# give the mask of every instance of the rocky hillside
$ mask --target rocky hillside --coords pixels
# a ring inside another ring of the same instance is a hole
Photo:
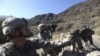
[[[92,28],[93,28],[100,24],[100,0],[86,0],[86,1],[79,3],[69,8],[64,11],[63,11],[60,13],[56,15],[57,14],[50,13],[46,14],[38,15],[30,19],[29,22],[31,26],[36,26],[40,23],[45,23],[50,24],[50,23],[54,24],[58,24],[57,31],[70,31],[71,29],[80,28],[84,25],[87,25],[91,27]]]
[[[54,18],[56,15],[52,13],[47,13],[49,14],[44,14],[35,16],[35,17],[30,19],[29,21],[30,25],[37,25],[41,23],[53,23],[52,20],[53,22]]]

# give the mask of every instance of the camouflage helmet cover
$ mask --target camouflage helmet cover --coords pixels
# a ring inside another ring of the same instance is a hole
[[[4,35],[8,35],[9,34],[15,29],[22,26],[28,25],[27,20],[23,19],[25,18],[19,18],[11,17],[6,19],[5,19],[2,24],[3,29],[2,30]]]
[[[46,29],[46,25],[44,24],[39,24],[38,26],[38,30],[41,31]]]

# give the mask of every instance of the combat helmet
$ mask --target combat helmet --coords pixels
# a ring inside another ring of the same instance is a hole
[[[19,28],[23,26],[28,25],[27,19],[26,21],[24,18],[22,18],[10,17],[6,19],[5,19],[2,24],[2,30],[4,35],[8,35],[12,33],[11,32],[15,30],[17,28]]]
[[[38,26],[38,30],[41,31],[47,30],[46,29],[46,25],[44,24],[39,24]]]

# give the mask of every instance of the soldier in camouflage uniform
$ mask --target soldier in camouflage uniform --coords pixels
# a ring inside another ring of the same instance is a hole
[[[49,30],[45,29],[48,27],[44,24],[39,24],[38,27],[38,31],[39,31],[38,35],[37,35],[39,39],[50,41],[51,36],[51,32],[50,34]]]
[[[47,25],[46,27],[46,31],[48,31],[50,35],[50,40],[52,40],[53,33],[56,31],[57,24],[50,24],[52,25]]]
[[[56,27],[58,26],[53,24],[53,25],[40,24],[38,26],[38,30],[39,32],[37,36],[39,39],[39,40],[50,41],[52,38],[53,32],[54,32]],[[43,50],[44,51],[40,54],[43,56],[47,56],[47,54],[50,54],[52,56],[56,56],[53,54],[56,53],[55,54],[60,52],[61,51],[57,51],[60,49],[56,50],[56,51],[53,50],[57,48],[52,48],[54,49],[50,48],[42,48]],[[53,52],[54,52],[54,53],[53,53]]]
[[[50,41],[50,37],[51,38],[49,30],[46,30],[47,26],[44,24],[39,24],[38,26],[38,30],[39,32],[37,36],[40,41],[42,40],[46,41]],[[42,56],[47,56],[49,49],[50,48],[42,48],[43,51],[40,53]]]
[[[92,34],[93,36],[94,32],[93,30],[88,27],[90,26],[84,26],[80,33],[81,36],[83,41],[85,42],[84,46],[88,46],[92,45],[93,46],[97,48],[94,44],[93,41]],[[89,40],[90,44],[90,45],[88,43]]]
[[[71,36],[70,35],[71,39],[71,40],[73,48],[72,53],[75,53],[75,47],[77,50],[77,51],[81,50],[81,52],[83,48],[81,39],[80,34],[80,30],[78,29],[73,30],[70,34]],[[77,46],[79,47],[76,47],[76,43],[77,43]]]
[[[50,41],[52,39],[53,33],[53,31],[54,33],[57,26],[57,25],[52,24],[52,25],[40,24],[38,26],[38,32],[39,30],[38,37],[40,39],[46,40]]]
[[[8,18],[3,21],[2,26],[3,30],[3,34],[10,38],[11,40],[11,41],[4,44],[0,47],[0,56],[40,56],[36,53],[36,49],[43,48],[53,48],[51,49],[55,48],[57,50],[62,48],[62,46],[66,46],[66,45],[70,44],[70,41],[63,41],[62,45],[59,41],[59,43],[54,43],[53,41],[49,41],[39,40],[38,39],[34,40],[27,40],[26,38],[31,36],[32,34],[28,27],[28,25],[27,21],[23,18],[19,18],[11,17],[12,18]]]

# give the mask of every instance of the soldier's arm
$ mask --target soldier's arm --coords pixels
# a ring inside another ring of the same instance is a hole
[[[71,44],[72,43],[71,38],[67,38],[63,39],[61,42],[57,42],[53,45],[56,45],[57,48],[62,48]]]
[[[57,54],[62,51],[62,47],[63,48],[66,46],[70,45],[71,43],[70,39],[68,42],[67,39],[63,39],[65,40],[62,40],[62,42],[55,43],[53,47],[51,47],[49,51],[52,52],[56,52],[56,54]]]
[[[38,40],[38,39],[34,41],[35,45],[37,49],[40,48],[48,48],[57,47],[61,47],[61,48],[70,44],[71,43],[70,40],[65,39],[61,42],[50,41],[42,40]]]

